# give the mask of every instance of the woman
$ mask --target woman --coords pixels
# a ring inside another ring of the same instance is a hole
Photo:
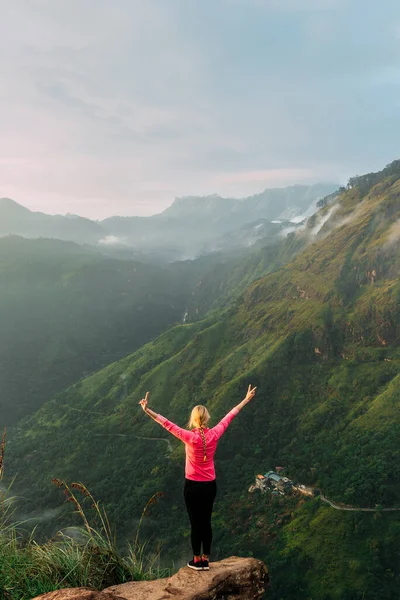
[[[145,412],[168,431],[179,439],[185,444],[186,456],[184,495],[186,505],[191,525],[191,540],[193,552],[193,559],[187,563],[187,566],[195,570],[209,570],[209,559],[212,537],[211,518],[213,506],[216,494],[216,484],[214,462],[214,456],[219,439],[238,412],[254,397],[257,388],[249,386],[245,399],[235,407],[214,427],[210,429],[207,426],[210,416],[206,408],[201,405],[195,406],[192,410],[188,426],[191,431],[179,427],[175,424],[148,408],[148,391],[146,397],[139,402]],[[201,546],[203,546],[203,552],[201,555]]]

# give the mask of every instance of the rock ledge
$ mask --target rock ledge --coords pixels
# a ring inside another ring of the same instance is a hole
[[[210,564],[210,570],[198,572],[185,567],[180,569],[176,574],[169,578],[147,581],[132,582],[110,587],[102,592],[98,592],[85,588],[72,588],[60,590],[38,596],[35,600],[261,600],[269,582],[267,567],[262,561],[251,558],[230,557],[224,560]]]

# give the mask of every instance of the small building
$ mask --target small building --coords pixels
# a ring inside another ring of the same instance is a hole
[[[283,493],[288,493],[292,491],[293,487],[293,482],[289,479],[286,477],[282,477],[280,481],[279,481],[277,485],[278,489],[282,490]]]
[[[320,490],[303,484],[295,484],[289,478],[274,471],[269,471],[264,474],[257,474],[255,478],[255,484],[250,487],[249,492],[253,492],[254,490],[259,489],[264,493],[267,491],[275,495],[287,495],[294,492],[300,493],[305,496],[314,497],[320,495]],[[281,473],[284,467],[275,467],[281,469]]]
[[[270,471],[265,474],[265,478],[276,484],[277,483],[282,479],[281,476],[276,473],[272,471]]]
[[[293,482],[286,477],[284,477],[273,471],[269,471],[264,475],[265,479],[273,489],[277,490],[281,495],[286,494],[292,492]]]
[[[264,475],[260,474],[256,475],[255,483],[255,487],[261,490],[262,491],[266,491],[267,488],[268,490],[268,481]]]

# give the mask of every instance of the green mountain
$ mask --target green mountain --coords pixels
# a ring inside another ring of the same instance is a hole
[[[180,273],[175,274],[154,265],[143,264],[136,261],[116,260],[100,254],[93,249],[66,242],[45,239],[31,240],[15,237],[0,238],[0,375],[1,385],[0,410],[4,424],[9,425],[25,414],[33,412],[55,393],[104,366],[127,355],[168,327],[183,320],[190,285],[184,285]]]
[[[253,553],[268,563],[273,584],[268,597],[277,600],[355,600],[397,597],[400,580],[400,557],[398,547],[400,512],[385,512],[381,509],[400,507],[400,374],[400,230],[400,160],[380,172],[351,180],[349,188],[308,221],[306,228],[289,236],[293,261],[252,283],[232,301],[199,321],[173,327],[132,354],[51,398],[35,415],[22,421],[10,434],[8,453],[8,476],[18,472],[17,483],[29,500],[30,511],[59,506],[60,498],[49,482],[52,477],[83,481],[105,505],[120,534],[132,540],[144,504],[157,490],[165,494],[142,523],[142,534],[164,548],[166,562],[175,559],[177,564],[187,555],[189,527],[182,503],[183,447],[140,411],[137,402],[150,389],[152,408],[184,426],[192,405],[206,403],[215,421],[243,397],[248,382],[258,386],[257,397],[237,417],[220,443],[217,464],[219,495],[214,516],[216,556]],[[292,481],[316,486],[331,500],[355,507],[376,508],[376,512],[337,511],[315,498],[259,496],[246,492],[256,473],[272,469],[281,464]],[[226,285],[242,289],[245,279],[226,276]],[[45,521],[48,533],[66,521],[62,512],[57,522]],[[287,245],[278,251],[289,257],[290,251]],[[250,258],[260,264],[260,256]]]
[[[48,239],[30,240],[14,236],[0,237],[0,376],[1,382],[0,411],[4,424],[8,425],[33,412],[56,393],[108,364],[126,356],[169,327],[184,320],[198,320],[210,310],[225,305],[254,279],[288,261],[298,247],[290,238],[256,253],[243,252],[230,255],[217,253],[192,261],[185,261],[163,266],[109,257],[88,246]]]

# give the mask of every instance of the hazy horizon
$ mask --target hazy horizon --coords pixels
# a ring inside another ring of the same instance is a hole
[[[187,194],[189,195],[175,197],[170,203],[166,205],[158,211],[153,213],[144,215],[116,213],[112,212],[112,207],[110,207],[110,213],[99,218],[86,216],[86,215],[78,213],[66,213],[61,211],[41,210],[33,208],[22,202],[18,202],[15,198],[11,198],[4,196],[0,196],[0,200],[10,200],[17,203],[17,204],[26,208],[33,212],[40,212],[51,215],[72,216],[78,216],[88,218],[94,221],[100,221],[112,217],[153,216],[161,213],[171,206],[177,200],[183,198],[200,197],[195,194]],[[320,184],[331,185],[339,185],[339,182],[321,181],[316,181],[315,183],[305,184],[296,184],[272,187],[270,188],[264,188],[259,192],[254,193],[255,196],[267,191],[271,191],[279,189],[284,189],[288,187],[293,187],[297,185],[304,186],[311,186]],[[200,196],[203,198],[219,197],[223,200],[243,200],[254,195],[236,197],[234,196],[223,196],[216,193]]]
[[[16,0],[3,8],[0,26],[0,73],[3,84],[0,94],[0,125],[2,133],[0,152],[0,197],[9,197],[32,210],[56,214],[76,214],[98,220],[111,215],[150,215],[162,212],[176,197],[215,194],[240,198],[261,192],[266,188],[331,181],[344,184],[350,176],[381,169],[398,156],[396,131],[400,120],[396,99],[400,83],[398,61],[400,54],[400,8],[395,0],[384,0],[378,4],[355,0],[350,6],[343,0],[226,0],[197,2],[171,0],[167,3],[146,0],[94,1]]]

